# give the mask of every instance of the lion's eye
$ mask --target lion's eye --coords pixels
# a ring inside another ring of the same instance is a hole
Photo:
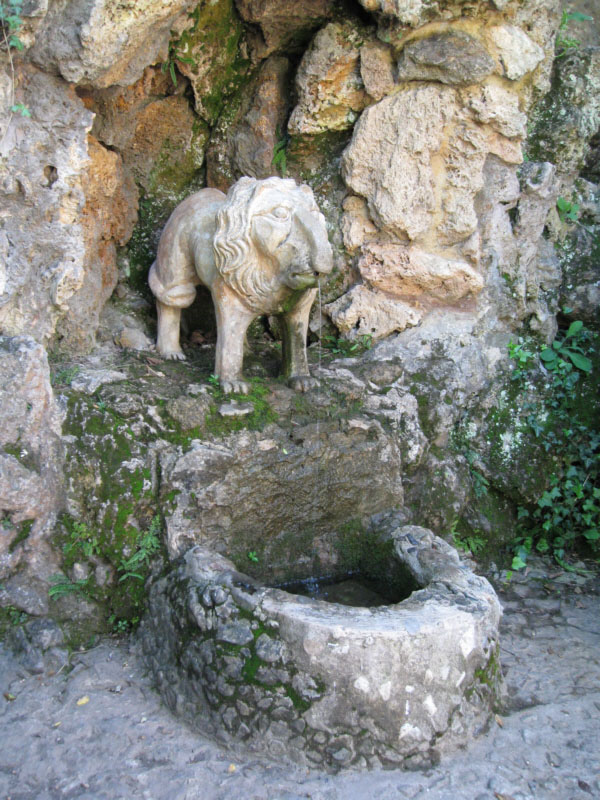
[[[290,209],[283,207],[276,207],[270,211],[270,215],[276,218],[281,220],[285,220],[289,218],[290,214]]]

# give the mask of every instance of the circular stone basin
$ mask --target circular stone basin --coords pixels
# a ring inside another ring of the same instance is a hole
[[[502,686],[498,650],[499,602],[490,584],[462,563],[455,549],[427,529],[404,525],[391,532],[392,556],[420,588],[398,603],[365,608],[310,598],[265,586],[238,572],[228,559],[200,547],[191,548],[171,573],[151,586],[148,612],[140,628],[142,645],[157,686],[168,706],[197,728],[228,743],[243,742],[249,748],[314,766],[425,766],[435,762],[443,751],[465,743],[483,728]]]

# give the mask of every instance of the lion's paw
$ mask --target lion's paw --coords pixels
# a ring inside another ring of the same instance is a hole
[[[293,390],[303,393],[319,386],[319,381],[308,375],[304,376],[294,376],[289,379],[288,384]]]
[[[161,353],[164,358],[168,360],[186,360],[186,355],[180,350],[178,351],[169,351]]]
[[[227,380],[221,379],[220,384],[222,391],[226,394],[232,393],[239,394],[249,394],[250,390],[250,387],[248,383],[242,380],[236,379]]]

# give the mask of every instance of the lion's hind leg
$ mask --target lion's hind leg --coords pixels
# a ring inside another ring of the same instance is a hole
[[[183,283],[165,288],[158,276],[155,262],[151,268],[149,278],[150,287],[156,298],[158,320],[157,351],[164,357],[170,359],[184,360],[185,356],[180,345],[180,331],[181,309],[187,307],[193,303],[196,293],[196,286],[191,283]]]

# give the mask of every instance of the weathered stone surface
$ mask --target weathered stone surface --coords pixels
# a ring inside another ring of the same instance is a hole
[[[134,3],[110,4],[100,0],[76,0],[72,2],[52,3],[37,34],[35,45],[30,55],[37,64],[50,71],[55,70],[69,82],[89,84],[99,87],[106,87],[116,84],[126,86],[138,80],[145,67],[159,59],[166,60],[170,32],[179,16],[193,4],[192,0],[142,0]]]
[[[530,158],[539,161],[549,161],[555,164],[563,178],[572,179],[583,168],[590,146],[590,141],[600,126],[600,48],[592,48],[572,53],[555,62],[553,87],[534,111],[532,128],[527,145],[527,150]]]
[[[402,49],[397,66],[398,81],[421,80],[437,81],[451,85],[466,85],[480,82],[494,71],[494,62],[482,44],[475,38],[461,31],[451,30],[410,41]]]
[[[84,184],[86,201],[81,213],[81,221],[86,255],[83,266],[84,271],[81,286],[66,302],[66,312],[58,325],[57,332],[61,340],[61,347],[73,351],[88,351],[94,344],[101,310],[116,286],[118,275],[116,256],[117,245],[123,246],[130,237],[137,218],[137,191],[132,177],[124,172],[122,159],[119,155],[102,147],[94,137],[88,136],[88,147],[90,162]]]
[[[290,65],[288,59],[273,55],[262,64],[254,82],[242,91],[239,104],[223,115],[213,130],[207,156],[207,184],[226,192],[238,178],[245,175],[262,179],[278,173],[273,161],[275,148],[282,135],[289,107],[287,93]]]
[[[478,223],[474,205],[475,197],[482,185],[482,171],[487,153],[499,150],[511,160],[520,160],[519,142],[513,143],[495,130],[494,126],[515,135],[521,132],[522,119],[508,97],[500,95],[507,107],[488,114],[489,128],[468,119],[458,101],[460,97],[454,89],[431,85],[404,89],[394,96],[386,98],[364,112],[355,129],[352,141],[342,157],[342,172],[348,186],[366,199],[371,219],[379,228],[399,241],[408,239],[421,241],[426,249],[439,247],[440,243],[452,245],[467,239],[476,231]],[[345,227],[352,249],[356,248],[364,213],[356,206],[357,220],[353,223],[354,210],[347,209]],[[477,92],[465,95],[476,107],[481,117],[487,107]],[[496,97],[493,91],[489,99]]]
[[[7,335],[29,334],[39,341],[47,340],[53,335],[56,323],[66,310],[69,298],[82,286],[85,274],[85,239],[81,216],[85,203],[85,187],[89,162],[87,136],[92,124],[92,114],[87,112],[73,90],[60,81],[28,68],[20,76],[20,100],[30,109],[31,117],[13,115],[0,145],[3,167],[0,189],[3,210],[0,222],[6,256],[3,293],[0,297],[0,329]]]
[[[358,338],[365,335],[378,339],[419,324],[423,312],[403,301],[391,298],[380,292],[373,292],[363,285],[357,285],[337,300],[324,306],[324,310],[330,317],[340,332],[348,338]]]
[[[475,89],[465,90],[462,96],[463,103],[472,113],[476,121],[488,125],[504,137],[524,139],[526,134],[527,115],[519,109],[519,95],[495,84],[487,84]]]
[[[444,244],[453,244],[465,240],[476,231],[478,224],[474,203],[476,194],[483,186],[482,171],[489,148],[488,138],[480,128],[459,120],[451,131],[444,156],[445,170],[441,201],[442,219],[437,230],[438,236]]]
[[[380,12],[385,15],[397,18],[399,22],[412,27],[417,27],[428,19],[428,13],[430,10],[430,4],[425,0],[360,0],[361,4],[367,11]]]
[[[531,317],[529,324],[548,340],[554,337],[555,325],[552,314],[557,302],[557,290],[561,277],[560,266],[551,246],[541,238],[549,210],[554,207],[559,189],[555,169],[552,164],[529,162],[523,165],[521,172],[521,190],[511,168],[494,158],[489,158],[484,168],[484,187],[478,199],[482,245],[482,264],[487,272],[485,293],[499,317],[513,325],[526,318]],[[512,225],[508,211],[516,206],[517,223]]]
[[[49,577],[56,569],[57,559],[48,542],[62,499],[62,475],[61,419],[50,385],[47,358],[43,347],[28,337],[0,337],[0,372],[2,379],[0,390],[0,416],[2,423],[0,434],[0,578],[9,604],[35,614],[47,612],[47,585]]]
[[[373,289],[379,290],[395,296],[431,298],[453,304],[469,294],[476,295],[483,287],[483,278],[465,262],[449,259],[436,254],[428,253],[413,246],[408,247],[394,244],[371,244],[364,247],[358,262],[358,268],[365,283]]]
[[[189,16],[188,22],[179,39],[171,45],[175,61],[180,72],[188,77],[193,88],[196,112],[211,125],[215,123],[222,109],[226,98],[236,90],[248,69],[249,63],[242,53],[243,27],[235,9],[233,0],[217,0],[209,3],[199,4]]]
[[[505,24],[493,27],[489,31],[489,36],[498,54],[502,68],[502,74],[510,80],[518,80],[535,69],[544,57],[544,50],[521,29],[512,25]]]
[[[134,327],[124,327],[114,338],[115,344],[126,349],[139,350],[151,350],[155,349],[154,343],[141,329]]]
[[[294,428],[292,439],[277,427],[262,434],[242,432],[218,443],[195,441],[188,453],[165,452],[161,458],[162,490],[165,498],[173,492],[177,493],[177,503],[167,522],[167,542],[170,555],[175,558],[196,543],[219,551],[238,552],[245,560],[247,551],[263,548],[261,563],[270,562],[273,576],[280,569],[299,572],[315,559],[327,564],[332,555],[318,543],[347,521],[349,506],[359,518],[402,501],[400,456],[397,444],[385,434],[376,421],[368,421],[365,429],[344,425],[324,423]],[[289,554],[295,551],[296,565],[290,568]]]
[[[180,94],[172,94],[174,89],[169,77],[157,69],[148,68],[136,83],[127,87],[116,87],[84,95],[85,103],[96,113],[92,133],[105,145],[118,150],[126,167],[146,193],[175,194],[191,171],[199,170],[202,165],[207,136],[202,124],[198,122],[187,100]]]
[[[158,688],[173,712],[210,734],[223,736],[223,724],[229,741],[244,741],[251,749],[293,757],[298,763],[309,764],[317,758],[334,769],[353,764],[364,766],[364,753],[376,755],[388,764],[429,763],[442,752],[463,743],[490,714],[492,704],[502,690],[497,647],[500,606],[491,586],[461,563],[455,550],[428,530],[414,526],[403,526],[392,518],[380,524],[371,549],[386,547],[389,571],[401,570],[412,593],[408,599],[375,608],[353,607],[306,598],[262,586],[236,571],[231,562],[202,547],[195,547],[152,587],[149,612],[142,623],[140,635],[145,656]],[[227,624],[219,623],[219,609],[198,606],[194,598],[218,589],[232,596]],[[255,712],[249,717],[247,704],[237,699],[252,684]],[[220,643],[242,646],[237,666]],[[254,599],[252,611],[239,602],[245,598]],[[268,629],[254,641],[252,630]],[[214,673],[227,674],[229,680],[214,679]],[[260,658],[270,666],[257,665]]]
[[[259,27],[261,32],[261,40],[254,43],[256,57],[263,58],[278,50],[286,51],[296,45],[331,16],[334,3],[330,0],[304,0],[300,3],[291,4],[286,0],[236,0],[237,9],[244,20]]]
[[[366,202],[363,198],[351,195],[345,198],[343,204],[344,213],[341,225],[344,245],[349,252],[353,253],[364,243],[377,234],[378,230],[370,218]]]
[[[395,87],[395,70],[391,48],[379,41],[368,41],[360,49],[360,72],[367,94],[376,101],[381,99],[392,92]]]
[[[560,232],[564,237],[557,248],[563,275],[560,305],[571,307],[575,319],[582,319],[594,325],[600,316],[600,262],[598,258],[598,245],[600,241],[600,188],[598,184],[580,178],[576,181],[574,198],[579,205],[581,218],[585,220],[585,227],[578,225],[565,225],[566,235],[564,229]]]
[[[303,57],[296,76],[296,90],[298,94],[298,103],[288,122],[289,134],[315,134],[330,130],[343,130],[352,127],[358,115],[369,103],[361,75],[359,62],[360,56],[359,49],[365,34],[359,31],[349,23],[330,23],[317,34]]]
[[[444,125],[452,119],[454,111],[454,89],[425,86],[407,89],[381,101],[364,112],[354,130],[353,138],[342,159],[342,174],[349,187],[367,199],[370,215],[379,228],[386,228],[401,238],[407,237],[414,239],[428,231],[432,224],[436,203],[434,174],[431,162],[433,154],[438,153],[442,145]]]

